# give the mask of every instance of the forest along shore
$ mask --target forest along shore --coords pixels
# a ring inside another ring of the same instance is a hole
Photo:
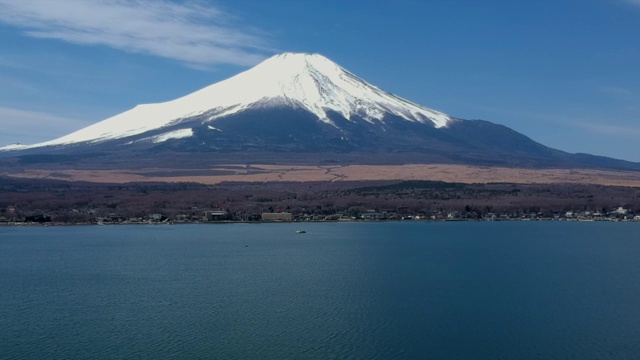
[[[193,183],[148,183],[104,184],[28,179],[2,178],[0,182],[0,225],[48,224],[124,224],[270,221],[363,221],[408,220],[577,220],[640,221],[640,188],[633,187],[580,184],[472,184],[431,181],[378,181],[231,183],[208,185]],[[265,218],[264,214],[284,214]]]

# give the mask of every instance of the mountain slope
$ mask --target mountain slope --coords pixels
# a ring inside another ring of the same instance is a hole
[[[144,163],[160,166],[170,160],[166,154],[201,154],[210,154],[206,161],[254,161],[258,158],[274,161],[309,162],[324,159],[339,162],[433,163],[541,167],[592,167],[640,170],[640,164],[583,154],[575,155],[546,147],[504,126],[485,121],[458,119],[400,98],[366,82],[321,55],[285,53],[271,57],[255,67],[233,77],[172,101],[142,105],[55,140],[33,145],[14,145],[0,149],[0,157],[21,157],[35,162],[41,154],[48,154],[51,161],[77,161],[92,154],[92,163],[99,157],[115,165],[132,161],[134,155]]]
[[[370,122],[379,121],[389,114],[401,117],[406,120],[429,124],[438,127],[446,126],[450,119],[447,115],[415,104],[395,96],[367,83],[320,55],[284,53],[270,58],[253,68],[224,81],[212,85],[178,99],[162,103],[140,105],[128,111],[58,139],[22,148],[75,144],[83,142],[93,143],[125,138],[176,125],[194,117],[200,117],[203,123],[211,122],[249,109],[279,107],[299,108],[311,112],[322,122],[333,124],[327,112],[337,112],[347,119],[357,116]]]

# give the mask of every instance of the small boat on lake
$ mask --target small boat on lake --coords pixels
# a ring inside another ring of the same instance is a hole
[[[306,231],[304,230],[297,230],[296,233],[301,234],[306,233]]]

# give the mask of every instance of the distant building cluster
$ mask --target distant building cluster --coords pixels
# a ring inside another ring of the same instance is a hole
[[[327,214],[280,212],[251,213],[241,212],[232,213],[226,210],[210,210],[197,213],[168,216],[161,213],[151,213],[143,217],[128,217],[120,216],[116,213],[101,215],[95,210],[82,210],[73,209],[69,211],[77,221],[62,221],[54,214],[41,213],[34,211],[24,214],[17,210],[16,205],[5,208],[0,217],[0,225],[51,224],[59,223],[64,224],[133,224],[156,223],[197,223],[220,222],[249,222],[253,221],[272,222],[317,221],[402,221],[419,220],[442,221],[529,221],[536,220],[559,221],[635,221],[640,222],[640,214],[635,214],[629,209],[619,207],[605,211],[569,211],[549,213],[539,212],[509,212],[497,213],[489,211],[481,212],[468,209],[464,211],[443,211],[408,213],[407,209],[378,211],[373,209],[356,214],[341,213]]]
[[[293,221],[294,219],[293,215],[290,213],[286,212],[283,212],[279,213],[262,213],[261,216],[261,220],[264,221]]]

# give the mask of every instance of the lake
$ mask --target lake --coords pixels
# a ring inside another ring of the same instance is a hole
[[[0,359],[170,358],[249,359],[635,359],[640,353],[640,223],[562,222],[387,222],[379,223],[317,223],[37,227],[0,227]]]

